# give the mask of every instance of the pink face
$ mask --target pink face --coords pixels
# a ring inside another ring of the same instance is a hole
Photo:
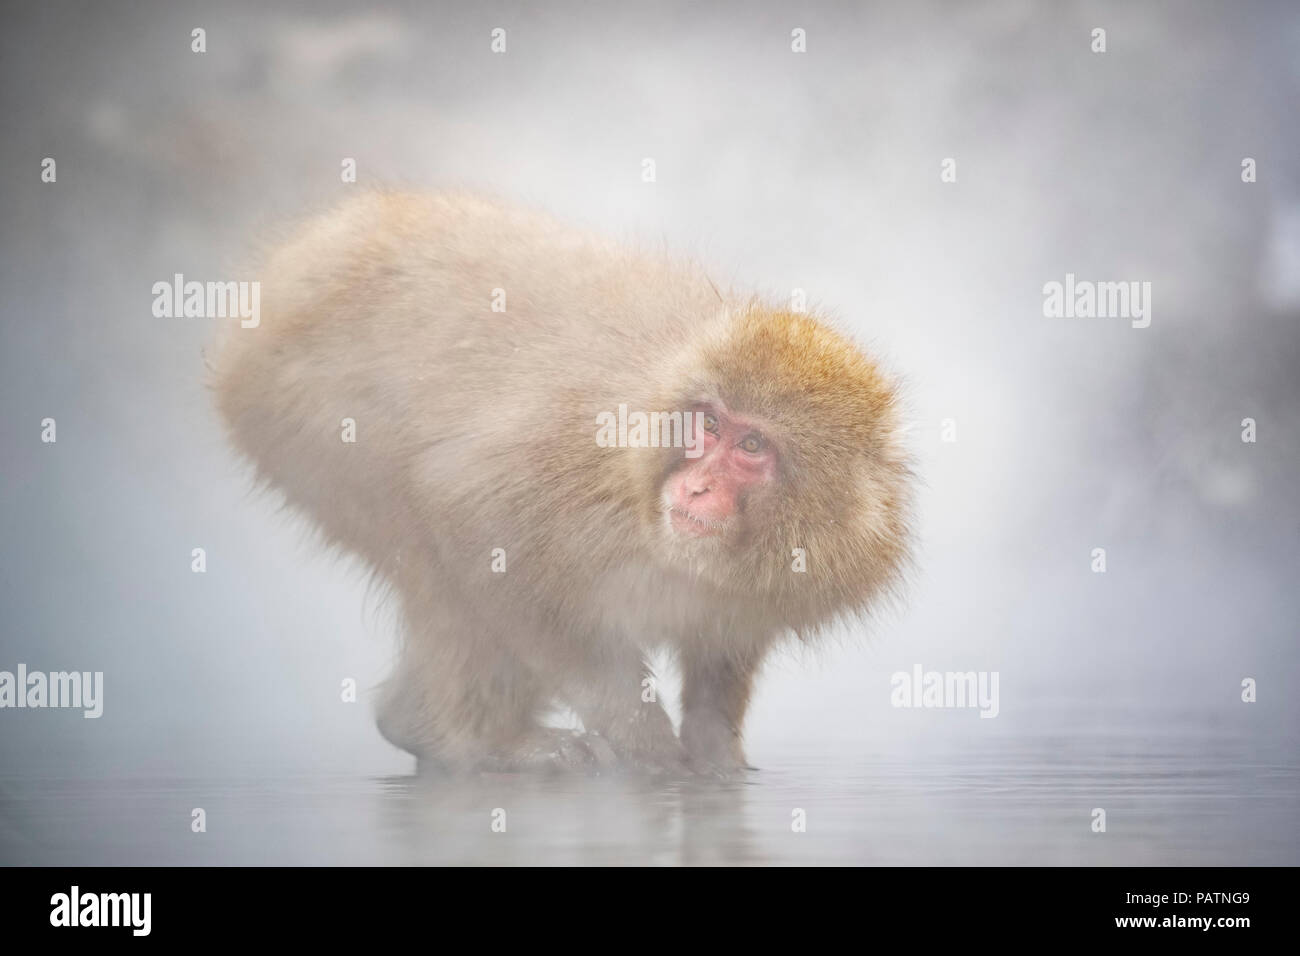
[[[671,525],[678,534],[691,537],[706,537],[721,534],[734,524],[747,494],[774,481],[777,473],[777,456],[758,423],[730,413],[719,407],[710,405],[695,409],[703,416],[698,419],[703,430],[701,455],[687,461],[670,475],[666,485]]]

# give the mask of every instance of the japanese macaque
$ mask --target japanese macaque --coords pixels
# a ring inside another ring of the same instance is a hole
[[[310,222],[265,262],[259,327],[230,329],[213,372],[218,405],[236,445],[330,543],[363,557],[399,601],[403,630],[399,662],[380,694],[378,726],[388,740],[434,766],[505,769],[534,766],[624,766],[725,775],[746,767],[741,731],[757,668],[776,641],[814,636],[840,620],[862,614],[897,583],[906,558],[910,479],[894,385],[875,363],[823,320],[718,291],[700,268],[593,237],[540,214],[461,194],[370,193]],[[657,698],[646,653],[665,646],[675,654],[683,676],[679,734]],[[583,733],[549,730],[540,719],[559,703],[579,715]]]

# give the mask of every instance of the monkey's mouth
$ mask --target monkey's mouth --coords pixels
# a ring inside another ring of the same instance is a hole
[[[670,524],[675,531],[681,534],[697,537],[706,537],[720,534],[725,530],[727,522],[723,521],[701,517],[681,508],[675,506],[669,509]]]

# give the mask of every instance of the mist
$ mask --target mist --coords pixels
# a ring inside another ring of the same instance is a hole
[[[580,4],[281,3],[83,5],[53,2],[10,11],[0,45],[4,180],[0,187],[0,670],[103,672],[102,717],[67,709],[0,710],[0,862],[1131,862],[1298,863],[1300,621],[1300,128],[1300,11],[1287,3]],[[378,736],[370,705],[393,657],[393,609],[352,558],[324,552],[227,446],[204,380],[215,320],[153,315],[154,282],[254,279],[258,253],[301,216],[376,185],[471,188],[537,206],[595,231],[698,259],[717,283],[788,301],[796,289],[867,343],[903,381],[919,492],[915,565],[899,600],[816,648],[789,647],[764,670],[745,731],[755,781],[717,788],[620,782],[477,781],[449,790],[411,778],[414,761]],[[924,671],[998,673],[998,714],[894,706],[891,675]],[[1045,284],[1077,280],[1150,283],[1149,326],[1121,317],[1046,317]],[[487,815],[505,788],[533,827],[521,842],[488,846]],[[1111,807],[1113,838],[1102,847],[1087,830],[1091,807]],[[193,806],[227,822],[196,845],[188,826]],[[790,807],[810,809],[809,841],[790,844]],[[494,27],[507,30],[507,53],[490,52]],[[356,159],[357,184],[340,181],[343,159]],[[807,53],[791,52],[793,29],[806,30]],[[43,158],[57,160],[57,181],[41,181]],[[193,28],[206,30],[206,53],[191,52]],[[57,421],[57,442],[41,441],[45,418]]]

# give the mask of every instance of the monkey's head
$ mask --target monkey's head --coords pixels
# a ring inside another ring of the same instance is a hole
[[[689,458],[679,448],[661,453],[653,474],[646,476],[647,518],[662,558],[797,630],[817,629],[840,615],[858,613],[895,581],[906,558],[910,473],[900,439],[899,402],[892,382],[857,346],[810,316],[749,305],[708,324],[666,371],[668,406],[690,411],[703,432]]]

